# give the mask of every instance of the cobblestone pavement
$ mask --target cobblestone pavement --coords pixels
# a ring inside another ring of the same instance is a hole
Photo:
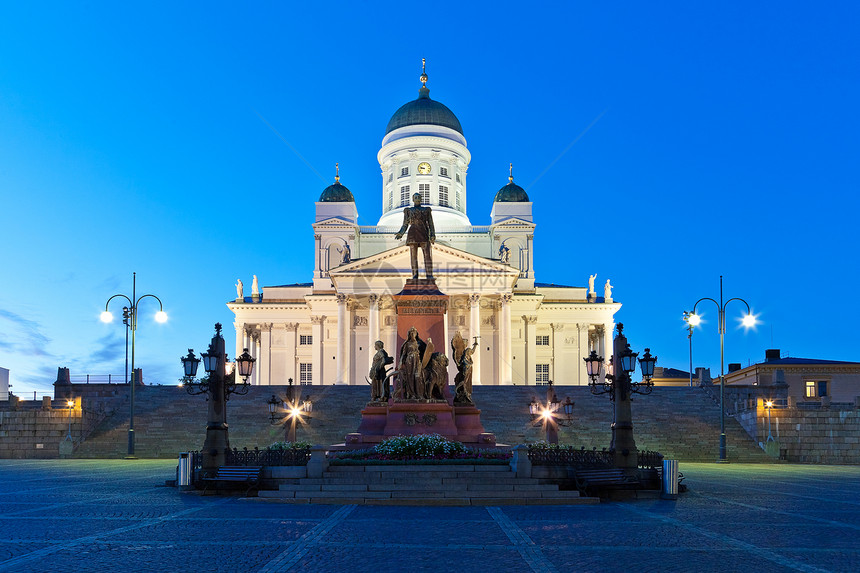
[[[605,503],[595,506],[436,507],[312,506],[182,493],[161,484],[174,476],[175,462],[160,460],[0,460],[0,571],[283,571],[408,572],[433,571],[539,572],[594,571],[857,571],[860,557],[860,467],[827,466],[681,464],[690,491],[676,501],[644,500]]]

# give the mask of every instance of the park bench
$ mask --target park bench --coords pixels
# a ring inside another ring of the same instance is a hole
[[[579,469],[575,470],[574,477],[576,484],[578,490],[585,495],[590,495],[608,489],[640,489],[642,485],[639,479],[635,477],[626,475],[623,470],[616,468],[598,468],[594,469]]]
[[[202,478],[199,480],[206,484],[204,487],[204,495],[209,485],[224,482],[242,483],[248,486],[245,493],[246,496],[252,489],[258,486],[262,470],[262,466],[222,466],[217,469],[215,474],[211,476]]]

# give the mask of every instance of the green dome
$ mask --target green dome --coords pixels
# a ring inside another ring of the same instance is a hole
[[[423,87],[419,91],[419,98],[400,107],[391,118],[386,129],[386,135],[399,128],[412,125],[435,125],[449,128],[463,135],[463,131],[460,122],[451,110],[442,103],[429,99],[429,88]]]
[[[335,183],[327,187],[322,193],[319,199],[319,202],[354,202],[354,197],[348,188],[336,181]]]
[[[510,182],[499,190],[494,198],[494,202],[529,202],[529,197],[523,188],[515,184],[511,178]]]

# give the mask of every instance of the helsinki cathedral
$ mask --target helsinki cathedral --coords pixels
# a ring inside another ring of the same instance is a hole
[[[360,225],[353,195],[336,174],[334,183],[324,189],[315,205],[313,282],[259,288],[255,277],[250,297],[237,285],[237,298],[226,304],[235,315],[236,356],[246,348],[256,359],[252,383],[259,385],[284,385],[290,379],[302,385],[365,385],[376,341],[380,339],[391,356],[397,356],[397,318],[393,297],[412,276],[410,249],[403,239],[395,239],[415,192],[421,195],[421,205],[431,207],[436,239],[432,247],[433,272],[438,289],[449,297],[444,320],[445,344],[436,343],[436,349],[450,355],[450,341],[458,331],[470,344],[477,342],[472,373],[473,385],[534,385],[549,382],[566,385],[588,384],[583,358],[593,349],[601,356],[610,355],[614,316],[621,304],[613,301],[609,285],[597,296],[592,275],[588,287],[571,287],[536,281],[534,265],[535,231],[531,198],[512,178],[493,195],[488,182],[478,182],[472,197],[481,202],[493,197],[488,220],[473,224],[467,214],[467,175],[471,157],[463,127],[453,111],[430,96],[426,73],[422,73],[418,97],[397,109],[388,122],[377,158],[381,171],[381,216],[376,225]],[[449,367],[452,381],[456,370],[452,359]],[[423,259],[418,263],[423,277]]]

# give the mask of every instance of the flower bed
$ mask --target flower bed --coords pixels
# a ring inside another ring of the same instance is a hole
[[[453,441],[437,434],[421,434],[423,435],[397,436],[386,439],[370,449],[354,450],[330,454],[330,462],[335,465],[398,465],[431,464],[447,465],[454,464],[508,464],[511,456],[510,452],[497,449],[472,449],[459,442]]]

